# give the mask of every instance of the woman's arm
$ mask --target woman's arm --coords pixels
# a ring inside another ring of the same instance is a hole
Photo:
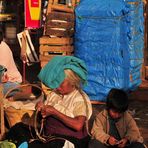
[[[73,118],[65,115],[65,114],[62,113],[57,110],[53,107],[49,105],[44,105],[46,106],[42,107],[41,113],[43,118],[48,117],[46,116],[52,115],[63,122],[63,123],[77,131],[81,130],[83,127],[86,120],[86,117],[84,116],[78,116]]]

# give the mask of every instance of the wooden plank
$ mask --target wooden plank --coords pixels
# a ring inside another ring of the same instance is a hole
[[[41,67],[43,67],[49,62],[47,61],[42,61],[40,64]]]
[[[47,15],[47,20],[54,20],[52,19],[57,20],[61,20],[70,22],[74,22],[75,18],[74,13],[70,13],[60,12],[53,11]]]
[[[71,0],[72,4],[72,6],[74,6],[75,8],[76,4],[76,0]]]
[[[52,51],[53,52],[73,52],[73,46],[54,46],[44,45],[40,45],[40,54],[44,55],[44,52]]]
[[[45,35],[53,36],[60,37],[72,37],[74,34],[74,30],[68,29],[70,30],[66,29],[68,30],[62,30],[64,29],[61,30],[57,28],[52,28],[52,29],[50,28],[46,28]]]
[[[47,62],[51,60],[51,59],[57,55],[63,55],[61,54],[49,54],[51,55],[42,56],[44,55],[39,55],[39,58],[42,64],[42,62]]]
[[[99,104],[97,105],[102,104],[106,104],[106,103],[101,101],[97,101],[91,100],[91,104],[97,104],[95,105]]]
[[[73,42],[73,38],[58,38],[54,37],[56,38],[51,38],[47,36],[44,36],[40,38],[39,41],[40,44],[56,45],[71,45]]]
[[[48,15],[51,11],[55,10],[64,12],[73,13],[74,13],[74,9],[73,8],[69,8],[67,5],[57,4],[58,5],[54,4],[56,5],[48,4],[47,13]]]
[[[50,12],[51,14],[52,8],[51,9],[52,5],[51,3],[48,3],[46,14],[46,17]]]
[[[72,53],[70,52],[55,52],[47,51],[49,52],[44,52],[44,55],[42,56],[49,56],[54,55],[52,56],[63,55],[72,55]]]
[[[71,55],[72,56],[74,55],[70,53],[67,53],[66,55],[63,53],[56,53],[58,54],[51,53],[53,54],[43,55],[39,55],[39,56],[41,67],[45,66],[52,58],[58,55],[67,56]]]
[[[69,55],[73,55],[70,53],[65,53],[67,54],[63,53],[49,53],[45,55],[39,55],[39,58],[41,62],[44,61],[48,61],[55,56],[60,55],[64,56]]]
[[[53,4],[58,4],[59,2],[59,0],[53,0]],[[50,1],[51,0],[49,0],[49,1]]]
[[[43,67],[54,57],[56,56],[52,54],[52,55],[45,56],[41,55],[39,57],[41,62],[40,63],[41,67]],[[63,56],[64,56],[64,55],[63,54]]]
[[[54,0],[48,0],[48,4],[53,4],[54,2]]]
[[[51,54],[47,56],[46,54],[46,56],[40,55],[39,54],[39,58],[42,63],[43,61],[46,62],[47,60],[47,62],[55,56],[58,54]],[[58,55],[60,55],[59,53]],[[61,55],[62,55],[62,54],[61,53]]]
[[[74,21],[72,22],[66,22],[62,21],[64,22],[56,20],[55,21],[53,20],[47,20],[46,24],[46,28],[62,28],[69,29],[74,28]]]
[[[49,0],[48,3],[53,4],[60,4],[59,0]],[[72,4],[72,6],[76,6],[74,5],[78,2],[76,1],[81,1],[79,0],[71,0]],[[66,1],[65,4],[62,5],[66,5]]]
[[[3,101],[4,97],[3,92],[3,86],[4,85],[0,84],[0,141],[1,139],[4,135],[5,131],[5,127],[4,116],[4,110]]]

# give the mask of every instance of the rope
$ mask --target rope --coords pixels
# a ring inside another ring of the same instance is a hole
[[[38,121],[37,123],[37,119],[39,111],[37,110],[35,113],[35,119],[34,117],[35,122],[34,123],[34,127],[37,138],[35,139],[31,139],[30,143],[31,141],[32,143],[32,141],[37,139],[38,140],[42,141],[44,143],[51,142],[49,141],[56,140],[65,140],[63,141],[67,140],[67,139],[60,137],[50,135],[48,136],[41,136],[42,131],[43,129],[44,119],[42,119],[41,124],[40,133],[37,126]]]
[[[44,93],[44,97],[46,100],[46,94],[41,87],[35,84],[27,83],[26,84],[22,84],[10,89],[11,90],[8,90],[6,94],[5,94],[3,98],[6,99],[9,94],[10,93],[15,90],[21,88],[29,86],[35,87],[42,91],[43,95]]]
[[[37,109],[35,112],[34,123],[34,127],[36,135],[38,140],[43,141],[41,142],[46,143],[53,140],[57,139],[62,140],[67,140],[64,138],[50,135],[48,136],[43,136],[45,135],[42,136],[41,134],[43,130],[44,122],[45,119],[42,119],[41,121],[41,125],[40,132],[39,132],[37,119],[39,112]],[[50,92],[51,94],[54,90]]]
[[[84,100],[84,102],[86,105],[86,114],[88,118],[89,116],[89,108],[87,103],[87,99],[86,101],[83,91],[80,89],[79,91],[82,96]],[[91,137],[91,133],[89,131],[89,120],[87,120],[85,121],[86,125],[86,129],[89,136]]]

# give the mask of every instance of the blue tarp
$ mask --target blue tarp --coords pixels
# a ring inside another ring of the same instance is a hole
[[[121,88],[128,91],[136,89],[139,84],[141,83],[140,72],[143,60],[144,33],[143,24],[144,20],[143,15],[143,5],[142,0],[125,0],[81,0],[80,3],[75,10],[76,19],[75,36],[75,42],[74,56],[78,57],[86,62],[88,73],[88,84],[84,87],[84,91],[88,94],[91,100],[106,101],[106,97],[108,93],[111,88]]]

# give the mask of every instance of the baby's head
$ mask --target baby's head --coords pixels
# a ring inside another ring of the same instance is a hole
[[[107,109],[111,117],[115,119],[119,118],[123,115],[121,114],[124,113],[128,108],[128,96],[126,92],[120,89],[112,88],[114,89],[111,89],[107,97],[107,103],[106,101]]]

